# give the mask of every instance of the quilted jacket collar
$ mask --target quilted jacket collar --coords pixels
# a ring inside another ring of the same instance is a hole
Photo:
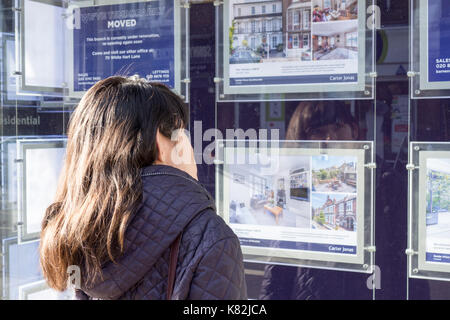
[[[146,167],[142,168],[141,172],[141,176],[143,177],[161,175],[177,176],[191,181],[192,183],[197,184],[201,186],[200,182],[199,182],[193,178],[187,173],[174,167],[165,165],[153,165]]]
[[[89,287],[82,288],[89,296],[102,299],[116,299],[137,284],[152,268],[155,263],[168,249],[173,241],[198,214],[209,208],[215,209],[213,198],[199,182],[183,171],[169,166],[159,165],[153,165],[142,169],[143,200],[140,207],[135,214],[127,228],[124,253],[115,263],[109,262],[102,267],[103,278],[97,277]]]

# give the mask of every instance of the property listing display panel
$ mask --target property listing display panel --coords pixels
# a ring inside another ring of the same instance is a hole
[[[33,102],[39,100],[39,96],[31,95],[20,95],[17,93],[18,89],[18,78],[14,74],[14,69],[16,65],[16,53],[15,42],[12,36],[8,36],[2,35],[0,38],[2,41],[2,47],[4,63],[4,69],[2,75],[2,81],[1,86],[3,94],[2,95],[2,101],[3,105],[15,105],[17,100],[24,105],[33,105]]]
[[[64,43],[64,23],[63,16],[66,10],[61,6],[63,1],[41,1],[23,0],[19,2],[22,9],[19,14],[20,18],[20,22],[16,32],[17,38],[20,45],[17,46],[18,52],[18,62],[17,67],[21,72],[22,77],[19,83],[19,91],[42,93],[43,92],[60,92],[64,81],[64,72],[62,67],[64,64],[64,57],[63,53]]]
[[[447,158],[433,158],[431,157],[426,159],[426,172],[425,183],[426,195],[425,208],[422,208],[425,213],[423,222],[426,226],[425,239],[425,260],[432,263],[450,266],[450,152]]]
[[[29,241],[38,239],[40,234],[42,221],[46,209],[52,202],[56,193],[58,180],[65,155],[65,138],[55,138],[37,139],[20,139],[15,143],[9,143],[10,147],[17,146],[18,156],[22,161],[12,168],[10,175],[16,176],[16,180],[10,185],[17,187],[18,208],[18,221],[22,221],[19,227],[19,242]]]
[[[151,81],[161,82],[174,89],[175,84],[175,31],[174,0],[157,0],[159,1],[138,2],[80,8],[80,28],[75,27],[73,31],[73,92],[85,92],[96,82],[104,78],[115,75],[132,75],[137,74],[141,77]]]
[[[62,292],[48,287],[43,277],[39,262],[39,240],[18,243],[17,237],[2,239],[1,244],[3,255],[2,259],[3,267],[3,276],[1,280],[2,289],[2,299],[13,300],[68,300],[73,299],[73,292],[70,288]]]
[[[324,84],[359,84],[362,71],[364,73],[364,47],[365,41],[361,26],[363,19],[365,24],[365,12],[360,12],[360,3],[356,0],[257,0],[230,0],[225,2],[224,31],[225,39],[230,40],[224,44],[225,76],[229,89],[245,87],[248,93],[262,91],[258,86],[269,86],[279,87],[280,92],[284,90],[282,86],[291,85],[298,86]],[[328,91],[322,87],[322,91]]]
[[[250,154],[245,162],[239,161],[245,152],[243,148],[225,148],[224,181],[224,201],[223,206],[224,218],[238,236],[245,253],[252,253],[248,248],[268,249],[268,255],[274,255],[273,249],[279,249],[275,255],[279,254],[283,257],[302,258],[305,252],[312,253],[309,259],[328,260],[342,262],[356,261],[361,253],[361,233],[364,222],[363,204],[361,200],[364,188],[361,181],[364,171],[362,157],[357,153],[331,152],[327,154],[308,154],[295,149],[280,148],[280,151],[267,156],[263,164],[256,155]]]
[[[419,70],[420,86],[416,89],[427,90],[448,90],[450,81],[450,38],[449,34],[450,28],[450,2],[441,0],[417,0],[418,7],[416,11],[418,18],[418,33],[419,37],[415,36],[414,41],[418,43],[418,49],[414,55],[420,63]]]
[[[41,147],[37,144],[26,147],[24,157],[25,164],[24,173],[25,186],[23,186],[24,196],[24,211],[26,219],[24,226],[26,234],[38,234],[41,230],[41,225],[46,209],[52,202],[56,193],[58,180],[62,167],[65,154],[65,148],[50,147]]]
[[[428,20],[427,26],[428,26],[427,40],[428,46],[428,82],[446,82],[450,81],[450,2],[445,1],[427,0],[428,12],[427,16]]]

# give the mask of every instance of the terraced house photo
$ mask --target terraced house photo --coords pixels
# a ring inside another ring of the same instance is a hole
[[[235,0],[232,4],[230,15],[231,22],[230,35],[230,63],[256,63],[275,59],[283,56],[283,28],[282,24],[283,18],[283,1],[263,0],[246,1],[242,0]]]
[[[284,0],[280,1],[268,0],[235,0],[230,11],[230,64],[293,61],[312,61],[312,53],[311,24],[312,16],[312,0]]]
[[[285,13],[283,17],[285,27],[286,43],[286,56],[291,57],[300,58],[304,61],[310,61],[312,56],[311,51],[312,44],[311,41],[311,0],[284,0]]]
[[[356,225],[357,221],[356,212],[356,195],[334,194],[321,194],[317,193],[312,195],[312,229],[344,231],[356,231]]]

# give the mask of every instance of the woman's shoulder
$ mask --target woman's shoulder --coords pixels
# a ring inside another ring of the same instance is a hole
[[[153,166],[146,168],[143,172],[143,214],[149,215],[149,220],[158,218],[158,223],[163,222],[165,226],[177,226],[183,234],[183,238],[182,242],[192,249],[202,247],[210,247],[219,241],[227,239],[233,242],[238,242],[236,235],[220,216],[216,213],[215,201],[211,195],[199,182],[177,169],[166,166]]]
[[[198,244],[203,247],[208,248],[221,241],[227,240],[228,241],[238,242],[239,241],[236,235],[233,231],[217,213],[211,208],[207,208],[198,214],[186,227],[184,231],[184,237],[191,240],[196,239],[201,243]]]
[[[178,169],[169,166],[155,165],[143,169],[141,177],[142,178],[143,198],[143,202],[156,199],[158,200],[163,200],[168,203],[180,203],[184,202],[188,203],[193,202],[201,202],[213,200],[209,193],[208,193],[200,183],[186,173]]]

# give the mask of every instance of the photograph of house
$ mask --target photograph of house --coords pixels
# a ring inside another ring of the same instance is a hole
[[[335,192],[356,193],[356,183],[357,179],[356,164],[356,157],[325,156],[312,156],[312,191],[317,192]]]
[[[314,23],[332,21],[353,20],[357,19],[358,15],[358,0],[312,0],[313,14],[312,18]]]
[[[358,59],[358,20],[349,20],[351,21],[334,22],[315,24],[314,23],[312,32],[313,52],[313,60],[341,60],[345,59],[356,60]]]
[[[226,173],[230,175],[229,196],[229,215],[230,223],[277,226],[303,228],[310,228],[311,222],[310,205],[310,157],[288,156],[280,156],[278,173],[266,174],[260,165],[229,165]],[[236,176],[240,177],[237,181]]]
[[[311,50],[312,46],[311,37],[311,0],[284,0],[283,3],[285,9],[283,13],[283,18],[285,29],[285,53],[287,57],[291,57],[300,58],[304,61],[309,61],[312,57]]]
[[[261,59],[268,59],[282,56],[283,52],[283,4],[281,0],[232,0],[230,13],[231,17],[230,40],[230,63],[244,63],[261,62]]]
[[[356,195],[338,194],[324,194],[314,193],[312,196],[312,228],[322,230],[351,231],[356,231],[357,220],[356,211]]]
[[[442,238],[450,238],[450,159],[427,159],[427,181],[426,214],[427,236]]]

